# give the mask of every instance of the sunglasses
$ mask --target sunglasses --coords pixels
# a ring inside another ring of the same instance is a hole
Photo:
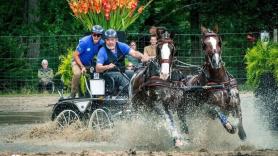
[[[101,37],[103,35],[99,34],[93,34],[94,37]]]

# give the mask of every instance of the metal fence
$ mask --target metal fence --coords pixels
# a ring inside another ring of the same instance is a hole
[[[1,73],[0,78],[0,92],[5,92],[25,90],[36,90],[37,82],[38,84],[37,72],[40,67],[41,60],[46,58],[49,62],[49,67],[53,69],[56,73],[60,62],[59,56],[66,54],[69,48],[75,49],[78,41],[83,35],[47,35],[45,36],[0,36],[0,48],[1,52],[0,57],[0,61],[1,65],[0,69]],[[223,59],[229,72],[237,78],[240,83],[245,82],[246,78],[245,73],[244,56],[248,46],[246,39],[246,33],[228,33],[224,34],[220,34],[223,41]],[[177,58],[184,62],[196,65],[202,65],[204,60],[204,56],[201,49],[200,34],[176,34],[174,40],[177,51]],[[144,45],[148,42],[145,36],[148,34],[126,33],[126,43],[132,40],[136,41],[137,45],[139,51],[143,52]],[[59,80],[59,77],[55,78]]]

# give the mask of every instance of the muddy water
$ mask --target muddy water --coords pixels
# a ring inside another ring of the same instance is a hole
[[[51,112],[6,112],[2,111],[4,112],[0,112],[0,125],[5,124],[3,125],[12,124],[22,124],[39,123],[44,122],[49,120]]]
[[[39,112],[32,112],[32,110],[21,112],[17,110],[17,112],[0,110],[0,152],[55,152],[59,151],[68,152],[80,152],[86,150],[96,150],[108,152],[111,151],[127,151],[131,150],[154,151],[162,151],[167,152],[177,150],[172,147],[165,129],[156,127],[155,123],[151,124],[146,124],[143,120],[129,121],[117,121],[113,130],[105,131],[100,133],[89,130],[85,127],[76,129],[73,126],[61,131],[50,121],[50,108],[46,109],[34,109]],[[218,122],[199,115],[197,118],[192,118],[189,123],[190,131],[190,144],[178,150],[181,151],[236,151],[251,151],[263,149],[269,149],[278,150],[278,132],[269,130],[266,121],[262,118],[256,107],[256,100],[251,93],[241,94],[244,127],[245,127],[248,139],[244,142],[240,141],[237,135],[231,135],[226,132]]]

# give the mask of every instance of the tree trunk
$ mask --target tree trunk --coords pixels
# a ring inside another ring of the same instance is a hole
[[[30,25],[32,29],[33,28],[32,32],[38,32],[38,28],[36,27],[36,23],[39,22],[40,17],[39,14],[39,0],[29,0],[27,1],[28,5],[28,25]],[[40,37],[30,37],[28,41],[28,50],[27,57],[30,58],[37,58],[39,56],[40,52]]]

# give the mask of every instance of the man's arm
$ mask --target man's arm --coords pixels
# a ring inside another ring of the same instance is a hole
[[[115,67],[115,64],[111,63],[109,65],[105,65],[101,64],[98,63],[96,66],[96,72],[98,73],[102,73],[107,70],[112,69]]]
[[[53,71],[51,68],[50,70],[47,74],[49,79],[52,80],[54,76]]]
[[[75,61],[80,68],[82,73],[86,72],[86,69],[82,63],[79,57],[79,52],[78,51],[74,51],[73,56],[74,61]]]
[[[102,73],[107,70],[111,69],[115,67],[115,64],[111,63],[108,65],[103,65],[105,62],[105,52],[103,48],[101,48],[98,53],[97,57],[96,72],[101,73]]]
[[[42,71],[40,70],[38,70],[38,78],[41,79],[45,76],[44,75]]]
[[[130,49],[129,55],[131,55],[131,56],[141,60],[143,62],[145,62],[149,60],[149,57],[145,55],[144,55],[138,51],[136,51],[132,49]]]

